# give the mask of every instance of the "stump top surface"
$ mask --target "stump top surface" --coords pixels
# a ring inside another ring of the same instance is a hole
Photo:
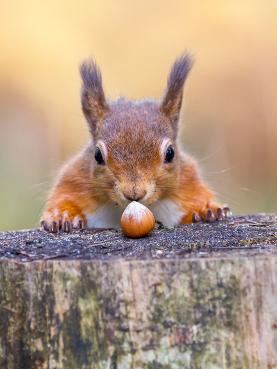
[[[181,226],[171,229],[156,229],[147,237],[139,239],[129,239],[123,236],[120,231],[112,230],[97,230],[75,231],[71,233],[50,234],[44,231],[36,230],[31,230],[0,232],[0,260],[11,259],[26,262],[40,260],[70,259],[97,260],[107,260],[116,258],[133,259],[191,258],[219,257],[250,256],[264,254],[277,254],[277,214],[259,214],[247,216],[238,216],[232,217],[228,220],[211,224],[201,223]]]

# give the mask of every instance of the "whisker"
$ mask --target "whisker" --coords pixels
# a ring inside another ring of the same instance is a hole
[[[215,175],[219,174],[223,174],[229,172],[234,168],[230,167],[228,168],[227,168],[217,171],[211,171],[207,172],[208,176],[210,174],[214,175],[217,174]]]
[[[224,149],[224,145],[223,144],[219,146],[216,149],[216,150],[201,158],[197,159],[197,161],[201,163],[206,161],[210,159],[216,155],[217,155]]]

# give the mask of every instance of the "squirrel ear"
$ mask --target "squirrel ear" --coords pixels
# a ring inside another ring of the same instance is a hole
[[[97,65],[92,59],[83,63],[80,67],[80,72],[83,83],[81,90],[81,99],[82,109],[85,116],[88,122],[90,129],[91,133],[94,135],[97,131],[99,124],[104,117],[108,110],[108,105],[106,101],[102,85],[102,80],[101,73]]]
[[[161,109],[162,113],[166,115],[170,119],[172,123],[176,123],[178,120],[181,107],[182,103],[183,89],[184,84],[189,72],[192,67],[193,63],[192,57],[188,53],[178,58],[173,65],[169,74],[167,82],[167,87],[161,105]]]

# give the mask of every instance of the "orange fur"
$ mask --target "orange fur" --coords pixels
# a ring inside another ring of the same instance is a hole
[[[80,228],[86,227],[86,220],[85,213],[93,211],[96,207],[96,203],[91,195],[91,190],[89,174],[87,163],[83,159],[83,155],[81,154],[75,158],[63,168],[62,172],[47,201],[46,206],[42,219],[47,230],[53,231],[62,229],[66,231],[67,223],[65,222],[69,222],[69,227],[72,226],[74,219],[82,221],[82,227],[77,223],[74,228]],[[53,222],[55,223],[53,228]]]

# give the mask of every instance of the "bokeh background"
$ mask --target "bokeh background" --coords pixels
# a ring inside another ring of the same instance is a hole
[[[131,98],[161,97],[169,68],[175,57],[187,49],[194,54],[196,62],[186,86],[183,112],[184,122],[179,136],[184,146],[200,161],[205,176],[217,192],[223,202],[229,203],[235,213],[270,212],[277,210],[277,151],[277,2],[273,0],[202,0],[174,0],[170,1],[150,0],[130,1],[126,0],[40,1],[1,0],[0,5],[0,230],[35,227],[37,224],[47,192],[58,168],[65,160],[80,149],[88,138],[87,128],[81,113],[79,101],[80,80],[77,67],[84,58],[94,56],[102,70],[106,93],[111,99],[121,95]]]

